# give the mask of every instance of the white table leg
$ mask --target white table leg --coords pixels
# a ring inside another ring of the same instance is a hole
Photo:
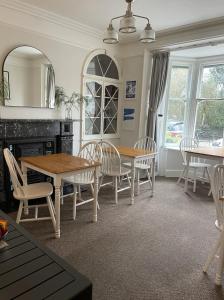
[[[93,222],[97,222],[97,211],[98,195],[98,177],[99,167],[96,167],[94,171],[94,194],[93,209]]]
[[[152,160],[152,184],[151,197],[155,196],[154,195],[154,191],[155,179],[155,164],[156,162],[155,155]]]
[[[22,162],[21,166],[23,177],[23,184],[26,185],[27,185],[27,168]],[[29,214],[28,201],[26,201],[28,200],[24,201],[25,206],[24,209],[24,214],[27,215]]]
[[[189,168],[190,160],[191,156],[190,153],[187,152],[186,155],[186,168],[185,179],[184,192],[186,193],[188,189],[188,178]]]
[[[135,204],[134,203],[134,196],[135,180],[135,161],[134,158],[131,162],[131,168],[132,172],[130,173],[132,173],[131,184],[131,205]]]
[[[56,225],[55,236],[56,238],[60,238],[60,203],[61,187],[61,179],[56,177],[57,178],[54,178],[55,195],[55,208],[56,216],[55,214],[56,221]]]

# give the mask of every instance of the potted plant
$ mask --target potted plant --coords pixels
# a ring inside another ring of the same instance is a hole
[[[87,101],[87,97],[85,97],[78,93],[74,92],[70,95],[72,96],[67,96],[63,87],[56,86],[55,89],[55,106],[59,108],[63,103],[65,106],[65,111],[66,119],[72,119],[72,107],[75,107],[77,110],[80,106],[80,105],[83,101]]]

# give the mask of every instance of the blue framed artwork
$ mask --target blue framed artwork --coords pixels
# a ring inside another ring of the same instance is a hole
[[[135,109],[131,108],[124,108],[123,115],[123,129],[128,130],[134,130],[135,120]]]

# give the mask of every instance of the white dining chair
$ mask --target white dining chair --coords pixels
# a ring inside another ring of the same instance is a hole
[[[94,190],[93,186],[94,182],[94,171],[85,171],[83,173],[68,177],[64,178],[62,182],[67,183],[73,184],[73,218],[75,221],[76,215],[76,211],[77,207],[90,202],[94,200]],[[100,145],[96,142],[94,140],[83,145],[80,150],[78,156],[82,158],[86,159],[91,162],[94,161],[101,162],[102,156],[102,151]],[[81,186],[84,185],[90,185],[92,196],[91,198],[83,200],[81,194]],[[98,208],[99,208],[99,204],[97,203]],[[78,197],[77,199],[77,195],[78,193]],[[63,194],[62,197],[64,197]]]
[[[4,155],[9,171],[12,183],[13,189],[13,194],[14,198],[20,201],[19,207],[16,220],[17,223],[23,222],[34,221],[51,220],[55,229],[55,219],[55,211],[54,206],[52,202],[51,196],[53,192],[53,187],[51,183],[46,182],[27,184],[24,181],[23,174],[16,160],[13,155],[8,148],[4,148]],[[48,207],[50,215],[49,217],[38,217],[38,208],[46,206]],[[46,198],[47,204],[29,205],[29,200],[38,199],[41,198]],[[35,214],[34,218],[26,218],[22,219],[22,215],[23,209],[25,214],[29,213],[29,208],[35,208]]]
[[[129,177],[129,175],[131,171],[130,169],[123,166],[122,167],[120,155],[117,149],[113,144],[108,141],[102,141],[99,143],[102,149],[101,174],[100,187],[102,187],[109,184],[113,186],[115,191],[115,202],[117,205],[118,201],[118,193],[125,190],[130,189],[131,185]],[[128,186],[122,187],[118,187],[118,183],[120,184],[119,185],[123,183],[123,182],[124,181],[119,179],[124,178],[128,181]],[[108,177],[112,177],[113,181],[111,182],[107,182],[103,183],[104,176]]]
[[[218,255],[219,262],[218,265],[215,282],[217,285],[221,285],[221,282],[224,264],[224,165],[216,165],[214,169],[214,174],[211,178],[211,188],[214,201],[216,210],[216,218],[215,225],[216,227],[219,231],[219,237],[215,245],[204,266],[202,271],[206,273],[210,265],[216,256]]]
[[[208,170],[211,165],[202,161],[201,161],[197,158],[192,158],[192,159],[189,164],[189,169],[187,169],[186,152],[187,150],[191,150],[197,148],[198,148],[199,144],[198,140],[190,137],[184,137],[180,142],[180,146],[179,146],[183,161],[183,168],[182,172],[177,181],[178,185],[182,179],[185,180],[186,178],[186,174],[188,174],[188,181],[193,182],[193,192],[196,192],[196,186],[197,180],[199,180],[203,182],[210,182],[209,174],[209,170]],[[202,175],[203,176],[198,176],[198,171],[201,171]],[[190,175],[190,170],[194,171],[193,172],[193,176]]]
[[[135,164],[136,175],[137,185],[137,194],[139,194],[140,188],[140,186],[149,182],[150,188],[152,188],[151,174],[152,168],[152,159],[148,158],[142,160],[142,159]],[[136,142],[134,146],[135,149],[141,149],[146,151],[155,152],[157,151],[156,143],[155,142],[152,138],[148,137],[143,137]],[[140,173],[144,171],[145,173],[146,171],[147,180],[140,180]],[[131,167],[131,163],[127,162],[126,161],[123,165],[130,168]]]

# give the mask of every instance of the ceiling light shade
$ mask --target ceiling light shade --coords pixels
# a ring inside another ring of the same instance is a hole
[[[118,38],[118,34],[113,27],[112,24],[109,24],[109,27],[108,27],[105,35],[103,39],[103,42],[107,44],[117,44],[119,42]]]
[[[148,23],[145,28],[143,32],[142,32],[140,36],[139,41],[143,43],[149,43],[154,41],[155,39],[155,31],[152,29],[150,24]]]
[[[124,16],[120,21],[120,26],[119,31],[123,33],[132,33],[136,32],[135,22],[135,18],[132,16]]]
[[[135,21],[136,23],[136,18],[140,18],[145,20],[147,22],[144,30],[141,34],[139,40],[139,41],[143,43],[147,43],[151,42],[155,40],[155,32],[151,27],[150,22],[148,17],[141,16],[139,15],[133,14],[132,9],[132,2],[135,0],[125,0],[127,4],[127,9],[125,14],[112,18],[108,27],[107,30],[106,34],[103,39],[103,42],[109,44],[115,44],[119,42],[118,38],[118,34],[113,27],[112,22],[116,20],[120,19],[120,23],[119,32],[123,33],[124,34],[128,34],[136,32],[136,28]]]

